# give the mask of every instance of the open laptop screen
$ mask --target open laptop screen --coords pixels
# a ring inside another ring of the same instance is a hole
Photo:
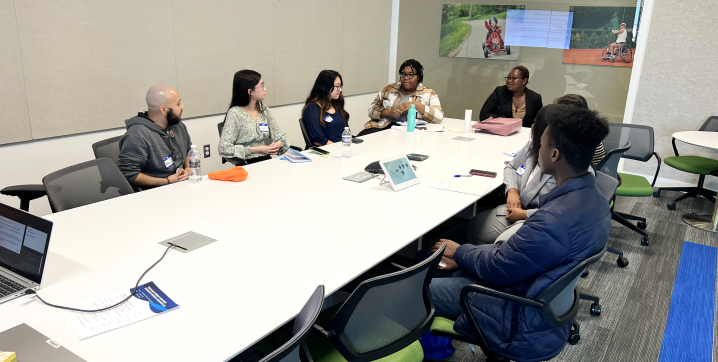
[[[25,212],[0,203],[0,267],[9,270],[34,282],[40,284],[46,258],[50,235],[52,228],[52,222]]]

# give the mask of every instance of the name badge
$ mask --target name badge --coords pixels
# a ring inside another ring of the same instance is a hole
[[[332,122],[333,120],[333,118],[331,116],[327,115],[326,115],[324,119],[326,123],[327,122]]]
[[[267,133],[269,132],[269,128],[267,123],[259,123],[259,127],[261,132],[263,133]]]
[[[171,155],[169,155],[164,159],[164,163],[166,167],[166,168],[170,168],[174,163]]]
[[[516,170],[516,174],[520,176],[524,174],[526,169],[525,166],[526,165],[522,165]]]

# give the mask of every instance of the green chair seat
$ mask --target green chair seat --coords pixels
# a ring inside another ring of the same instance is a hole
[[[644,177],[630,174],[619,173],[621,180],[621,185],[617,189],[615,194],[618,196],[643,197],[651,196],[653,194],[654,190],[651,185]]]
[[[691,155],[687,156],[678,156],[668,157],[664,159],[665,164],[685,172],[694,173],[692,174],[708,175],[718,170],[718,160],[716,160],[699,156],[694,156]]]
[[[310,334],[305,341],[310,351],[312,358],[315,362],[347,362],[346,360],[332,344],[332,343],[319,337]],[[405,348],[393,354],[376,361],[387,362],[419,362],[423,361],[424,355],[422,347],[418,340]]]
[[[455,321],[441,317],[435,317],[433,322],[429,329],[432,331],[437,330],[445,333],[454,334],[458,336],[462,336],[461,334],[455,331],[453,327],[454,327]]]

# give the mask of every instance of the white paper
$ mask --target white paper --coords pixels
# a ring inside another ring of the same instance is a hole
[[[488,184],[475,180],[460,181],[458,178],[451,180],[443,179],[437,180],[428,184],[428,187],[443,190],[482,196],[488,191],[491,186]]]
[[[100,312],[87,313],[63,310],[63,314],[80,339],[84,339],[115,329],[135,323],[176,308],[180,307],[158,288],[152,281],[140,286],[137,293],[126,302],[117,307]],[[90,310],[103,308],[118,303],[132,293],[129,287],[128,289],[76,304],[71,306],[72,308]]]

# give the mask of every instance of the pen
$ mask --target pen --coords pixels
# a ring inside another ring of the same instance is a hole
[[[454,177],[472,177],[472,175],[454,175]]]

